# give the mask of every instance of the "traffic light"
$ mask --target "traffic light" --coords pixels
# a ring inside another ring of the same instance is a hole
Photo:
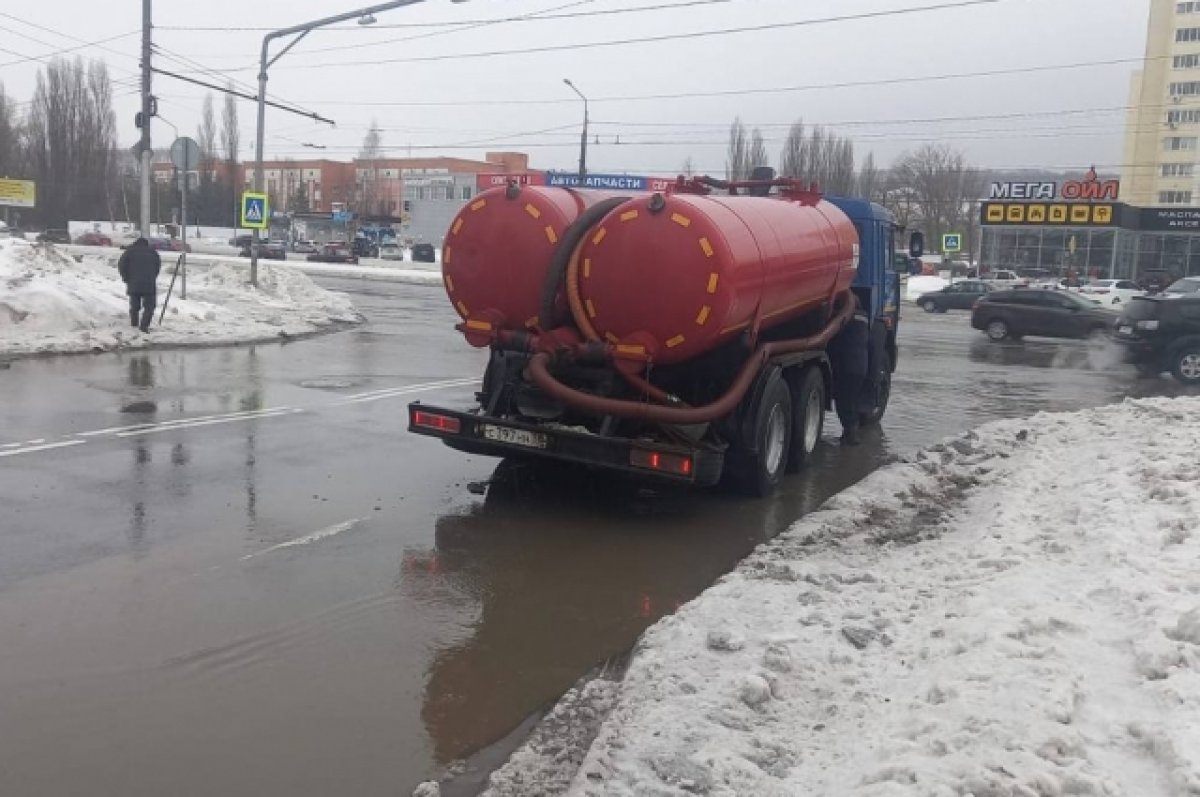
[[[411,213],[411,204],[410,200],[405,199],[403,202],[403,207],[402,209],[404,213]]]

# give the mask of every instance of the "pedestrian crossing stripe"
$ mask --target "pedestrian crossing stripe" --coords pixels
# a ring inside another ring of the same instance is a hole
[[[246,192],[242,194],[241,211],[241,227],[251,229],[267,229],[269,222],[269,203],[267,194]]]

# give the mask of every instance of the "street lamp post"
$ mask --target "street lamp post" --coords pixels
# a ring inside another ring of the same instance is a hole
[[[586,177],[586,163],[588,139],[589,112],[588,109],[588,99],[569,78],[564,78],[563,82],[573,90],[582,100],[584,104],[584,113],[583,126],[581,136],[581,140],[579,164],[579,174],[581,183]]]
[[[267,72],[269,68],[313,30],[340,22],[356,19],[363,25],[369,25],[375,22],[374,14],[393,9],[418,3],[425,0],[393,0],[364,8],[300,24],[268,33],[263,38],[258,79],[257,116],[254,181],[255,191],[262,193],[265,185],[263,167]],[[251,250],[251,283],[257,286],[258,247],[260,232],[254,228]],[[273,40],[295,35],[293,39],[273,58],[269,58],[269,46]],[[468,0],[451,0],[457,4]]]

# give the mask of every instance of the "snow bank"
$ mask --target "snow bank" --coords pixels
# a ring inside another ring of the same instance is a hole
[[[812,795],[878,797],[1054,797],[1066,795],[1177,797],[1200,792],[1200,398],[1139,400],[1094,410],[994,423],[875,473],[764,546],[702,596],[652,627],[640,641],[611,711],[566,793],[573,795]],[[553,769],[541,782],[536,771],[496,773],[491,794],[506,794],[509,783],[551,782]],[[529,787],[527,794],[561,794]]]
[[[10,239],[0,240],[0,354],[13,355],[99,351],[155,345],[209,345],[266,341],[310,333],[340,323],[352,323],[362,320],[347,297],[318,287],[309,277],[294,270],[261,266],[259,288],[247,286],[245,270],[226,264],[203,268],[188,267],[188,301],[178,299],[178,283],[162,326],[155,324],[147,335],[129,326],[125,289],[109,256],[85,256],[81,263],[54,248]],[[170,279],[169,264],[165,266],[159,281],[159,303],[163,302]]]

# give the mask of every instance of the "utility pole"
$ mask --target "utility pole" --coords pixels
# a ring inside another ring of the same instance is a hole
[[[570,79],[564,78],[563,82],[573,90],[582,100],[584,104],[584,114],[581,141],[579,163],[579,174],[581,185],[584,181],[587,174],[586,162],[588,141],[588,130],[589,122],[588,99],[575,85]]]
[[[140,229],[142,237],[149,237],[151,220],[152,147],[151,138],[152,99],[151,94],[152,66],[151,62],[152,48],[152,0],[142,0],[143,16],[141,66],[141,131],[140,142],[141,186]]]

